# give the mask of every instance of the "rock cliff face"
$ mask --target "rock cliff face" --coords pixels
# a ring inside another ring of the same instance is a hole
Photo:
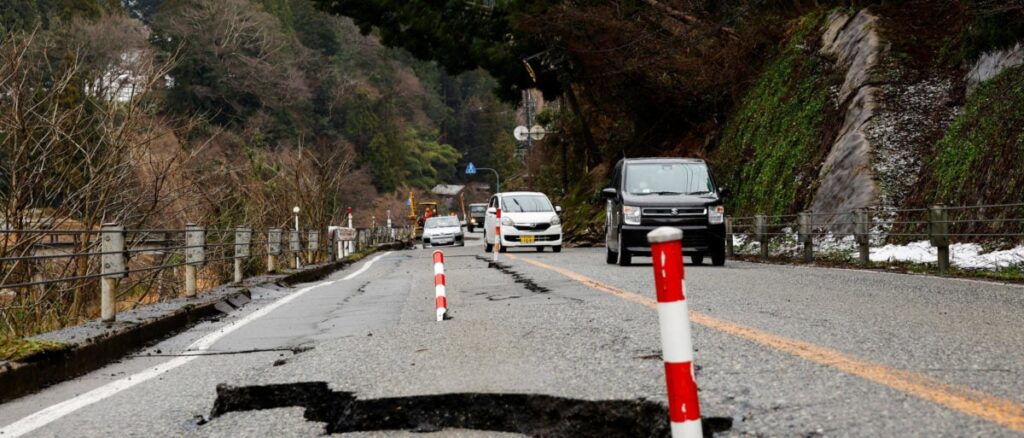
[[[863,10],[852,16],[843,12],[831,14],[822,37],[822,54],[835,58],[837,70],[846,71],[844,80],[838,91],[837,101],[843,114],[843,122],[839,133],[826,157],[819,176],[820,183],[813,199],[810,210],[819,215],[817,219],[839,224],[846,221],[845,215],[830,215],[829,212],[847,212],[877,203],[879,192],[872,168],[872,146],[868,139],[867,133],[878,106],[877,97],[879,93],[878,84],[871,82],[872,72],[888,48],[876,30],[877,17],[867,10]]]

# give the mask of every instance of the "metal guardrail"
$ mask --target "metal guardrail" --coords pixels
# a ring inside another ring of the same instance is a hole
[[[816,249],[825,243],[846,237],[853,237],[861,264],[870,264],[870,248],[874,245],[905,242],[914,239],[928,240],[937,251],[937,266],[940,273],[945,273],[950,268],[950,243],[976,243],[981,242],[1018,243],[1024,240],[1024,203],[965,206],[952,206],[936,205],[929,208],[900,208],[877,206],[854,211],[838,212],[806,212],[794,215],[734,217],[726,217],[727,252],[730,256],[736,253],[735,244],[737,235],[743,240],[756,242],[762,259],[770,258],[773,244],[796,238],[803,261],[809,263],[814,260]]]
[[[106,322],[115,321],[118,292],[133,291],[152,286],[155,279],[166,274],[183,275],[185,296],[196,296],[199,268],[227,269],[226,262],[233,262],[234,282],[243,281],[246,271],[257,272],[261,267],[267,272],[277,271],[282,261],[294,268],[323,261],[334,261],[346,254],[337,234],[317,229],[285,230],[276,227],[258,232],[246,227],[216,229],[190,224],[184,229],[127,229],[115,224],[108,224],[98,229],[0,229],[0,292],[32,293],[39,301],[60,290],[83,289],[92,294],[99,280],[101,317]],[[349,250],[359,250],[368,246],[408,239],[412,236],[410,227],[357,228],[357,236]],[[263,257],[267,257],[265,265],[257,266]]]

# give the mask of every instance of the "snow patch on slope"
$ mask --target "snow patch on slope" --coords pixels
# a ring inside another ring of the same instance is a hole
[[[1024,64],[1024,47],[1019,43],[1012,48],[994,51],[983,54],[975,63],[965,78],[967,83],[968,93],[972,91],[983,82],[993,78],[1005,70],[1019,65]]]

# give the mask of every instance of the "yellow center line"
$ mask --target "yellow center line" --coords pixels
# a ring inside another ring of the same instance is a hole
[[[884,365],[867,361],[821,346],[777,335],[710,316],[691,310],[691,321],[702,326],[722,332],[829,367],[975,417],[998,424],[1013,430],[1024,432],[1024,406],[1011,400],[991,395],[974,389],[946,384],[921,374],[897,369]],[[652,309],[656,308],[657,303],[654,299],[599,282],[569,270],[527,258],[521,258],[509,255],[511,259],[520,260],[535,266],[555,272],[592,288]]]

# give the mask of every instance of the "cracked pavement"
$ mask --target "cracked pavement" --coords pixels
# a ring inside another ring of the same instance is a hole
[[[245,386],[325,381],[333,391],[351,391],[362,399],[461,393],[541,394],[587,401],[643,399],[663,403],[666,398],[655,311],[529,262],[538,261],[644,297],[654,298],[650,259],[638,258],[639,267],[605,266],[603,248],[565,250],[560,254],[516,251],[501,255],[501,269],[489,268],[477,232],[465,248],[445,248],[450,320],[435,322],[431,249],[387,253],[359,275],[346,281],[366,260],[333,275],[329,281],[218,340],[212,347],[207,355],[47,422],[29,436],[304,436],[324,434],[325,424],[306,420],[300,407],[232,412],[210,419],[218,385]],[[731,261],[723,268],[688,266],[686,284],[692,311],[816,346],[958,388],[967,388],[1019,408],[1024,401],[1024,327],[1024,289],[1016,286],[918,276],[831,269],[766,265]],[[893,385],[881,384],[715,328],[694,324],[694,344],[703,416],[730,419],[733,427],[718,436],[1016,436],[1020,431],[926,399]],[[9,425],[38,411],[173,359],[162,355],[183,353],[188,345],[310,284],[290,288],[254,288],[253,302],[220,319],[208,321],[88,375],[0,405],[0,425]],[[416,436],[500,436],[494,432],[446,429],[421,431]],[[344,436],[412,436],[413,430],[348,433]]]

